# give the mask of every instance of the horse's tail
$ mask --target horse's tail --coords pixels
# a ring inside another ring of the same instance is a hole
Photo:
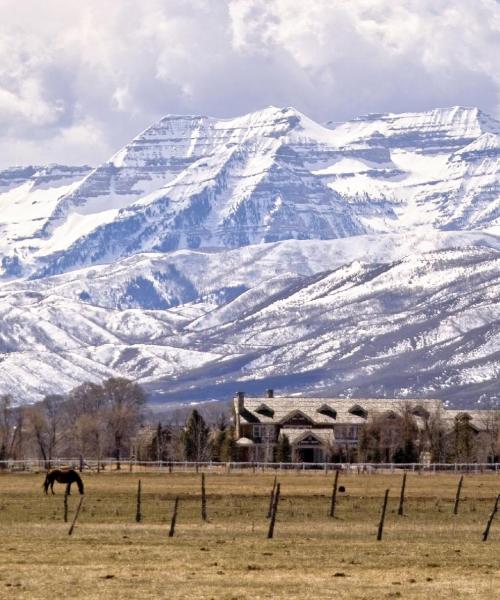
[[[42,489],[43,487],[46,494],[48,493],[48,488],[50,483],[49,476],[49,472],[47,472],[44,482],[42,485]]]
[[[75,477],[75,480],[77,484],[78,488],[80,494],[84,494],[84,486],[83,482],[81,478],[77,472],[74,473]]]

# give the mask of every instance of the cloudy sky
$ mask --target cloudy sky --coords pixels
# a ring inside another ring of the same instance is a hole
[[[166,113],[201,114],[229,117],[269,105],[294,106],[318,121],[341,120],[370,112],[425,110],[436,106],[475,105],[500,118],[500,3],[493,0],[243,0],[0,0],[0,165],[55,162],[96,165],[154,121]]]

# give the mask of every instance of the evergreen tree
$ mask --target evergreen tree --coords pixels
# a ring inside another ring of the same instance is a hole
[[[222,414],[218,420],[217,426],[215,430],[212,445],[212,460],[217,461],[221,461],[225,460],[222,458],[223,448],[228,434],[226,417]]]
[[[276,458],[277,462],[287,463],[291,462],[292,454],[292,450],[288,436],[286,434],[282,434],[279,438],[276,450]]]
[[[209,441],[209,429],[202,417],[195,408],[191,413],[186,425],[183,436],[184,448],[184,452],[186,460],[195,461],[202,461],[208,459]]]
[[[152,440],[151,446],[149,450],[149,455],[152,460],[165,462],[169,460],[169,444],[171,440],[171,432],[169,428],[162,426],[161,422],[159,422],[156,429],[156,432]]]
[[[367,424],[363,424],[359,429],[358,446],[358,462],[367,462],[369,454],[369,448],[370,444],[369,433]]]
[[[466,413],[460,413],[455,417],[454,428],[454,441],[455,461],[459,461],[470,462],[472,459],[474,444],[474,439],[471,427],[469,422],[471,419],[470,415]]]
[[[418,435],[418,429],[414,418],[406,405],[402,412],[402,437],[401,444],[395,453],[393,458],[394,462],[401,463],[413,463],[418,461],[418,452],[416,442]]]
[[[430,415],[428,419],[425,422],[425,432],[427,440],[427,447],[430,452],[432,462],[446,462],[447,458],[447,435],[442,412],[439,410]]]
[[[235,451],[234,430],[233,426],[225,429],[225,437],[220,450],[220,460],[223,462],[229,462],[233,460],[235,456]]]

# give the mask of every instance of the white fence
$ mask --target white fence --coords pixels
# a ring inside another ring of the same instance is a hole
[[[47,461],[37,459],[0,461],[0,472],[34,472],[43,471],[49,468],[70,467],[81,470],[100,472],[194,472],[209,471],[222,473],[237,472],[268,472],[287,471],[301,473],[322,471],[326,474],[336,470],[340,470],[348,474],[368,474],[401,472],[434,473],[444,472],[479,473],[492,473],[500,474],[500,463],[433,463],[427,464],[415,463],[287,463],[229,462],[213,462],[145,461],[106,459],[98,461],[94,459],[68,458],[58,458]]]

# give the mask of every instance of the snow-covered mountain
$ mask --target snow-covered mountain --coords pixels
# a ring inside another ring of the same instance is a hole
[[[419,395],[444,397],[458,404],[493,395],[500,368],[498,326],[500,232],[500,123],[474,108],[455,108],[397,115],[371,115],[343,123],[317,124],[293,108],[270,108],[234,119],[168,116],[149,128],[100,167],[17,167],[0,172],[0,393],[11,392],[19,402],[34,400],[49,392],[64,391],[84,380],[122,374],[146,384],[155,399],[198,399],[228,396],[239,381],[247,389],[273,386],[293,391],[363,395]]]
[[[319,125],[294,109],[270,107],[264,110],[231,120],[197,117],[167,116],[135,138],[107,162],[90,172],[71,170],[57,178],[49,175],[62,172],[58,166],[45,171],[0,174],[0,227],[0,253],[5,275],[21,273],[38,276],[61,273],[86,265],[109,262],[145,251],[168,252],[182,248],[236,248],[246,245],[290,239],[333,239],[363,234],[411,231],[417,226],[445,230],[467,230],[497,227],[500,222],[499,186],[500,124],[477,109],[456,108],[401,115],[372,115],[342,124]]]
[[[388,264],[353,262],[331,269],[347,248],[338,248],[339,241],[290,241],[214,253],[184,250],[168,254],[137,255],[110,265],[89,268],[40,280],[14,282],[0,290],[1,344],[0,389],[24,401],[89,380],[120,374],[142,382],[156,400],[221,398],[233,392],[236,386],[261,391],[268,385],[291,391],[361,395],[418,395],[449,398],[457,405],[497,394],[497,381],[500,369],[500,248],[472,247],[411,255]]]

